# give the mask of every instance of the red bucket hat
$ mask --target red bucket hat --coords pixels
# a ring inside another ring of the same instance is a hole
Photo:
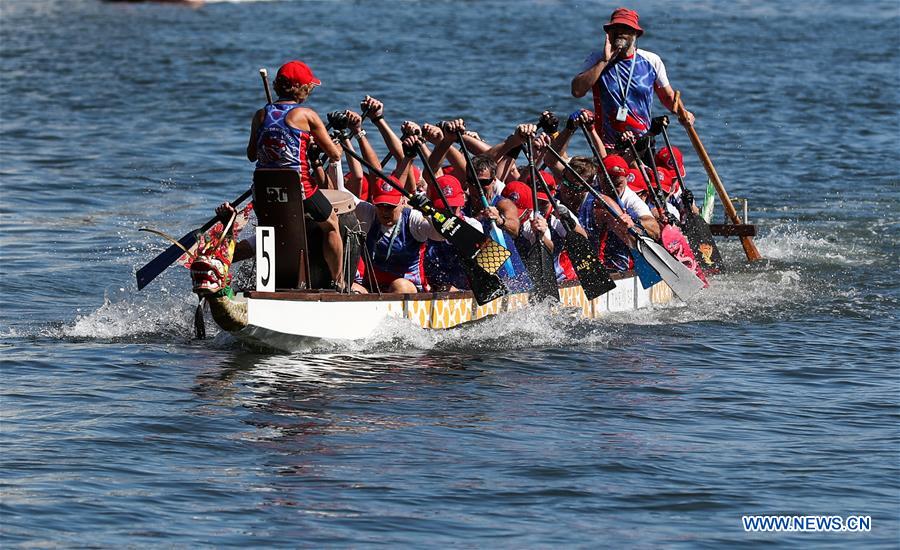
[[[397,189],[381,178],[378,178],[370,190],[371,196],[371,203],[375,205],[384,204],[393,205],[395,206],[399,204],[403,197],[402,193]],[[395,181],[395,183],[400,184]]]
[[[457,207],[464,206],[466,202],[466,198],[462,186],[457,178],[451,175],[443,175],[435,180],[437,185],[443,193],[450,207]],[[433,186],[429,186],[428,191],[428,195],[432,202],[440,208],[444,206],[437,189]]]
[[[275,78],[282,77],[292,83],[302,85],[311,84],[316,86],[321,85],[321,81],[315,77],[312,71],[304,62],[293,60],[282,65]]]
[[[636,11],[630,10],[623,7],[621,8],[617,8],[611,15],[609,23],[604,25],[604,31],[608,31],[610,26],[619,24],[627,26],[637,31],[638,36],[642,35],[644,31],[639,25],[639,17]]]

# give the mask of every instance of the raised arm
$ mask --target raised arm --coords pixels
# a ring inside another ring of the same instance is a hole
[[[308,109],[304,109],[308,126],[311,133],[315,139],[318,146],[333,161],[340,160],[342,153],[342,149],[332,141],[323,122],[315,111]]]
[[[381,135],[389,151],[395,159],[401,159],[403,155],[401,140],[393,131],[385,120],[383,113],[383,103],[375,98],[367,95],[360,105],[361,109],[368,112],[368,116]]]
[[[608,35],[604,34],[604,48],[602,54],[594,55],[586,60],[585,65],[580,73],[573,78],[571,82],[571,92],[574,97],[579,98],[584,96],[598,80],[602,72],[614,56],[618,54],[618,50],[614,51],[610,45]]]

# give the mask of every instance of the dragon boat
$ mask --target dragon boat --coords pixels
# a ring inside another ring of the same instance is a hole
[[[254,205],[259,224],[256,230],[256,289],[234,292],[229,285],[231,264],[238,230],[246,221],[250,208],[243,209],[223,227],[216,227],[182,258],[182,264],[190,268],[194,291],[202,299],[198,311],[198,325],[202,327],[203,303],[207,304],[212,318],[220,328],[252,346],[292,352],[313,347],[324,342],[348,342],[364,340],[374,335],[389,320],[407,320],[411,326],[437,330],[449,329],[531,306],[534,297],[528,292],[509,293],[487,301],[470,291],[354,294],[316,289],[324,286],[328,276],[320,250],[306,247],[307,239],[316,243],[315,224],[298,222],[304,218],[298,182],[289,180],[294,175],[258,173],[253,187]],[[664,280],[646,289],[632,271],[612,275],[616,288],[590,300],[577,280],[559,284],[559,304],[553,306],[561,314],[571,314],[594,319],[612,312],[623,312],[671,302],[676,298]],[[348,192],[323,189],[337,213],[345,248],[345,265],[352,266],[358,262],[361,242],[354,202]]]

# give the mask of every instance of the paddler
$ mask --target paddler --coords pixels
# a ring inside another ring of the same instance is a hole
[[[377,180],[377,184],[370,191],[370,202],[360,201],[356,206],[356,214],[360,222],[361,230],[366,233],[366,246],[371,261],[366,266],[370,273],[357,277],[357,283],[369,284],[369,291],[379,289],[385,292],[414,293],[428,289],[424,269],[425,243],[429,239],[442,242],[443,238],[432,224],[419,210],[411,208],[397,188],[384,180]],[[403,141],[406,162],[412,159],[417,136],[407,136]],[[401,181],[392,177],[392,182],[399,186]]]
[[[329,137],[325,126],[316,111],[300,106],[321,82],[307,65],[301,61],[294,60],[285,64],[279,69],[273,85],[277,100],[256,112],[252,120],[246,158],[256,162],[256,171],[283,170],[298,170],[303,188],[303,205],[305,214],[317,222],[323,233],[322,250],[335,288],[342,288],[343,248],[337,217],[331,204],[315,183],[311,174],[308,148],[313,141],[332,161],[340,160],[342,151]]]
[[[636,47],[637,40],[644,32],[640,26],[638,12],[625,8],[618,8],[611,14],[610,21],[603,27],[605,32],[603,48],[593,52],[587,57],[580,71],[571,81],[571,92],[574,97],[581,98],[591,89],[593,96],[596,128],[608,149],[616,148],[624,134],[629,133],[638,139],[650,131],[652,105],[654,92],[666,108],[674,112],[675,93],[669,82],[664,64],[657,54]],[[694,121],[694,115],[686,110],[685,115],[691,125]]]

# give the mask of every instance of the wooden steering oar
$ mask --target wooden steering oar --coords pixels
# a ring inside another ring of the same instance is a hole
[[[685,129],[692,144],[718,194],[727,215],[734,224],[743,224],[728,195],[726,190],[713,165],[694,127],[687,120],[684,107],[680,97],[680,92],[676,90],[674,101],[675,112],[680,122]],[[741,236],[740,239],[748,260],[753,261],[761,260],[762,257],[750,236]]]

